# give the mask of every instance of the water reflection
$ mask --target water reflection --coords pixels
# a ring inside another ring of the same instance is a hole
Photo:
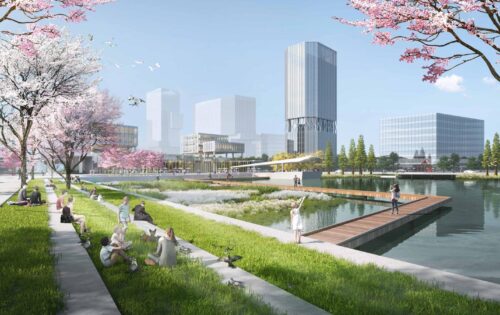
[[[488,281],[500,283],[500,271],[498,264],[500,257],[500,181],[398,180],[403,192],[412,193],[450,196],[452,199],[447,208],[440,208],[429,215],[421,216],[417,220],[360,247],[361,250],[377,254],[469,276]],[[318,184],[324,187],[386,191],[394,179],[373,179],[364,181],[342,179],[338,180],[328,180]]]

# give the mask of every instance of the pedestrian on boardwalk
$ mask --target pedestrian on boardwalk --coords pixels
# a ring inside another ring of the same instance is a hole
[[[128,196],[124,196],[122,204],[119,207],[118,216],[118,220],[119,224],[122,224],[125,233],[128,226],[127,224],[131,221],[130,220],[129,211],[130,209]]]
[[[293,179],[294,183],[294,187],[297,187],[298,185],[299,178],[298,178],[296,174]]]
[[[291,225],[294,235],[294,239],[295,243],[300,244],[301,242],[301,234],[303,230],[303,227],[302,218],[300,214],[300,209],[306,197],[302,197],[298,205],[296,201],[291,204],[292,208],[290,212],[290,217]]]
[[[394,184],[391,188],[390,193],[391,191],[391,196],[392,210],[391,214],[394,214],[394,210],[396,209],[396,214],[399,214],[398,201],[398,200],[400,197],[400,191],[399,186],[398,184]]]

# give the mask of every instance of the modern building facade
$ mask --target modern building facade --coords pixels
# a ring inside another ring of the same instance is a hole
[[[206,101],[195,104],[194,116],[194,132],[229,135],[238,135],[243,139],[253,139],[256,134],[256,102],[255,98],[236,95]]]
[[[136,149],[138,145],[138,127],[120,124],[116,124],[114,128],[116,145],[121,148],[132,149]]]
[[[332,144],[332,151],[337,153],[337,133],[336,129],[337,115],[337,56],[336,51],[318,42],[303,42],[287,47],[285,54],[285,104],[287,151],[291,153],[309,153],[325,149],[328,142]]]
[[[204,133],[196,133],[183,137],[182,145],[182,151],[183,155],[189,155],[203,157],[207,157],[219,155],[226,155],[230,154],[233,158],[235,153],[242,156],[245,151],[245,145],[241,143],[230,142],[227,135],[212,134]]]
[[[263,133],[258,136],[259,139],[256,145],[256,152],[255,157],[261,157],[264,153],[270,157],[278,153],[286,152],[286,148],[285,143],[286,143],[286,139],[284,134],[273,134]]]
[[[147,140],[146,147],[151,150],[159,151],[168,154],[180,154],[180,131],[182,127],[182,116],[180,113],[180,97],[178,92],[162,88],[148,92],[146,98]]]
[[[255,156],[256,152],[256,102],[255,98],[237,95],[234,95],[206,101],[195,104],[194,117],[194,129],[196,133],[220,134],[229,136],[229,141],[243,143],[245,147],[245,156]]]
[[[453,153],[457,154],[461,157],[476,157],[483,152],[484,142],[484,120],[456,116],[439,113],[428,114],[381,119],[380,124],[380,156],[388,155],[392,152],[396,153],[401,157],[411,159],[424,154],[431,163],[436,164],[441,156],[449,156]]]

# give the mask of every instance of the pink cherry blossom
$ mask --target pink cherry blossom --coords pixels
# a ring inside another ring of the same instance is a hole
[[[373,43],[380,45],[391,45],[397,42],[411,42],[421,47],[407,48],[401,56],[400,61],[411,63],[420,60],[429,62],[422,67],[428,71],[423,77],[424,81],[434,82],[443,73],[463,64],[475,60],[481,60],[496,80],[500,81],[500,75],[498,69],[498,63],[493,62],[494,56],[500,54],[500,47],[497,43],[500,36],[500,22],[498,18],[499,6],[498,1],[482,0],[347,0],[348,4],[366,17],[364,20],[353,21],[340,17],[334,17],[338,22],[357,27],[362,27],[368,33],[373,33],[374,38]]]

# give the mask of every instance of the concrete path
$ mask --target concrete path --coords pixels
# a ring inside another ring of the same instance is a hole
[[[190,257],[201,261],[204,265],[213,270],[222,277],[223,283],[227,283],[231,278],[238,281],[242,281],[247,292],[256,295],[265,303],[269,305],[278,311],[291,315],[295,314],[300,315],[306,314],[311,315],[324,315],[329,313],[293,295],[288,292],[257,277],[239,268],[229,268],[226,263],[219,261],[217,257],[177,237],[180,245],[191,250]],[[148,233],[148,229],[157,229],[157,235],[164,235],[165,231],[159,227],[151,224],[145,221],[132,221],[134,225]],[[118,207],[108,202],[102,202],[103,205],[118,214]],[[83,193],[87,192],[79,191]]]
[[[303,237],[301,246],[324,253],[328,254],[336,258],[341,258],[356,264],[361,265],[370,263],[389,271],[400,272],[414,276],[419,280],[423,281],[432,285],[436,285],[441,289],[454,292],[474,298],[478,297],[489,300],[500,301],[500,285],[493,283],[444,271],[423,266],[364,252],[357,250],[336,245],[311,238]],[[227,224],[235,225],[247,230],[253,231],[259,233],[264,236],[273,237],[284,243],[288,243],[292,242],[292,234],[286,232],[248,222],[208,212],[192,207],[167,201],[164,201],[138,194],[127,192],[127,194],[134,195],[185,211],[208,219]],[[119,190],[113,187],[104,186],[109,189]]]
[[[112,315],[120,313],[116,305],[93,263],[85,249],[80,244],[80,239],[72,224],[66,224],[60,223],[60,211],[56,210],[55,203],[57,198],[52,188],[46,188],[49,210],[49,225],[53,230],[51,237],[53,245],[53,253],[56,257],[56,274],[57,280],[62,292],[65,294],[64,301],[65,308],[61,314],[82,315],[108,314]]]
[[[14,194],[20,189],[20,180],[19,180],[17,175],[14,176],[10,175],[1,175],[0,178],[0,205],[4,203]]]

